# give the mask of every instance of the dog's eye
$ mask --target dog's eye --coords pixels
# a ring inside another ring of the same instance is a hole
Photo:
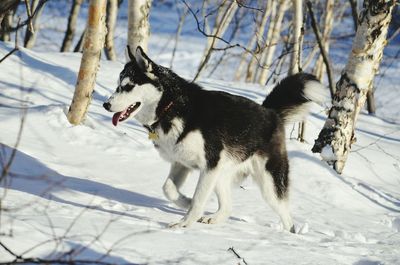
[[[133,89],[135,85],[131,84],[128,84],[124,86],[123,85],[122,90],[125,92],[129,92]]]

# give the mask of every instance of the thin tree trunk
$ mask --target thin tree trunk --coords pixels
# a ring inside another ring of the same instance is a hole
[[[364,0],[363,10],[360,13],[358,20],[358,26],[352,49],[346,66],[342,73],[341,77],[336,86],[337,90],[335,94],[329,114],[324,126],[319,135],[312,150],[321,154],[322,158],[335,169],[338,173],[342,173],[344,167],[352,144],[355,140],[354,133],[355,125],[358,115],[362,108],[366,100],[366,95],[371,87],[375,75],[378,71],[384,48],[389,24],[391,20],[391,12],[395,4],[394,0],[390,1],[384,0]]]
[[[182,29],[185,21],[185,19],[188,13],[188,8],[185,6],[184,10],[183,10],[179,20],[179,23],[176,31],[175,38],[174,46],[171,57],[170,64],[170,68],[172,68],[178,43],[181,32]]]
[[[263,25],[264,28],[262,30],[262,23],[264,18],[266,17],[266,22],[271,13],[271,3],[274,1],[268,1],[268,3],[265,8],[261,19],[261,22],[258,26],[255,22],[254,32],[253,36],[250,38],[246,48],[249,50],[253,50],[252,57],[251,59],[255,58],[257,65],[259,61],[258,59],[257,61],[255,57],[259,51],[263,52],[261,48],[260,50],[261,42],[257,42],[257,40],[262,39],[264,34],[266,24]],[[238,67],[236,71],[234,79],[236,80],[240,80],[242,76],[247,62],[247,58],[249,54],[250,53],[244,52],[241,55],[240,62]],[[257,21],[259,21],[260,14],[258,14],[257,19],[258,17]],[[251,64],[251,60],[250,61]]]
[[[315,45],[312,50],[307,56],[304,60],[302,64],[302,66],[303,70],[307,69],[313,60],[318,51],[320,50],[318,45]]]
[[[247,58],[249,54],[247,51],[244,51],[241,55],[239,64],[235,73],[234,80],[239,81],[241,78],[244,72],[245,67],[247,62]],[[256,32],[253,32],[255,33],[250,39],[247,45],[247,49],[250,50],[252,50],[256,42],[257,36],[256,37]],[[256,56],[256,49],[254,49],[254,50],[251,54],[252,56]],[[257,26],[255,29],[255,31],[257,30]]]
[[[68,21],[67,29],[65,34],[61,48],[60,52],[67,52],[70,50],[75,33],[76,29],[76,25],[81,5],[83,1],[84,0],[73,0],[73,1]]]
[[[1,0],[0,3],[0,26],[2,23],[3,19],[7,14],[9,11],[14,10],[17,8],[20,2],[20,0]]]
[[[228,5],[225,10],[222,5],[218,12],[214,27],[211,35],[216,37],[209,37],[207,43],[206,48],[196,74],[193,80],[194,82],[200,76],[209,60],[214,47],[218,41],[217,37],[222,37],[231,21],[238,7],[236,0],[234,0]],[[223,8],[224,12],[221,12]]]
[[[227,42],[230,43],[235,38],[237,34],[240,34],[240,29],[242,28],[241,24],[244,20],[244,16],[246,16],[246,10],[242,8],[242,9],[237,10],[239,11],[235,13],[235,16],[234,23],[230,29],[230,33],[228,39],[227,37]],[[227,55],[229,55],[229,53],[225,49],[222,54],[218,59],[217,61],[209,72],[207,77],[211,77],[213,74],[218,68],[222,63]],[[230,58],[226,59],[229,60],[229,59]]]
[[[327,74],[329,83],[329,87],[332,100],[335,92],[335,89],[333,85],[333,73],[329,58],[328,59],[328,54],[324,45],[323,46],[323,41],[317,24],[316,19],[313,12],[312,5],[311,1],[307,1],[307,8],[308,8],[311,19],[311,24],[319,47],[323,62],[324,63],[327,70]],[[318,80],[322,80],[322,76],[317,76]],[[322,65],[321,68],[322,70]]]
[[[128,44],[131,50],[136,51],[137,46],[141,46],[145,52],[147,52],[150,33],[149,14],[151,6],[151,0],[129,0],[128,3]]]
[[[266,42],[267,46],[260,60],[263,67],[261,69],[258,78],[258,83],[264,86],[268,78],[269,70],[271,66],[273,57],[280,37],[280,33],[282,28],[282,22],[284,18],[285,13],[288,8],[289,0],[280,0],[279,7],[275,17],[271,35],[270,40]]]
[[[118,0],[108,0],[107,4],[106,19],[106,23],[107,31],[105,41],[105,47],[104,49],[106,57],[109,60],[115,61],[116,59],[116,54],[114,44],[114,33],[115,25],[117,20],[118,8]]]
[[[3,41],[11,41],[10,30],[12,26],[13,18],[15,13],[14,10],[10,10],[5,16],[3,20],[0,24],[0,40]]]
[[[301,67],[299,59],[300,59],[301,46],[300,42],[301,38],[301,30],[303,18],[302,14],[302,1],[300,0],[292,0],[293,9],[294,13],[293,24],[293,29],[292,38],[293,50],[290,58],[291,58],[290,62],[289,75],[292,75],[298,73]]]
[[[275,1],[269,1],[264,10],[264,13],[261,19],[260,25],[258,29],[258,32],[254,35],[257,46],[256,45],[255,53],[251,58],[249,63],[248,64],[246,79],[247,82],[254,82],[255,77],[256,73],[256,68],[259,64],[259,60],[257,60],[256,53],[259,49],[262,55],[262,51],[266,48],[266,43],[263,43],[265,28],[266,30],[266,25],[269,17],[271,17],[270,20],[270,28],[272,32],[271,26],[273,22],[272,19],[273,15],[273,10],[276,11],[276,6]],[[263,45],[263,50],[258,47],[262,47]],[[270,31],[268,31],[269,35]]]
[[[85,36],[85,35],[87,31],[86,27],[82,32],[80,37],[73,51],[74,52],[82,52]]]
[[[94,88],[96,75],[98,69],[101,52],[104,44],[105,28],[105,20],[106,0],[91,0],[89,6],[89,10],[87,26],[87,32],[85,35],[84,45],[82,58],[75,91],[69,111],[67,115],[69,122],[74,125],[80,124],[84,119],[91,100],[92,94]]]
[[[201,14],[204,19],[203,23],[203,27],[205,32],[210,32],[210,28],[209,26],[207,12],[207,8],[209,4],[209,0],[203,0],[201,10]]]
[[[354,31],[357,31],[358,19],[358,15],[357,0],[349,0],[351,8],[353,21],[354,29]]]
[[[28,48],[32,48],[34,45],[36,41],[37,36],[39,29],[39,20],[42,12],[44,8],[45,4],[44,4],[40,6],[39,5],[40,0],[33,0],[31,4],[31,9],[33,14],[34,13],[35,14],[33,18],[32,17],[32,22],[31,24],[33,28],[33,33],[30,28],[31,27],[27,27],[27,30],[25,36],[24,43],[24,47]],[[40,8],[39,11],[35,9]]]
[[[371,83],[371,86],[368,91],[367,94],[367,109],[369,114],[375,114],[376,112],[376,106],[375,101],[373,87]]]
[[[293,23],[292,36],[291,40],[293,48],[290,58],[289,72],[289,76],[301,72],[301,54],[302,40],[303,12],[303,6],[301,0],[292,0],[293,14],[294,12]],[[306,126],[304,121],[299,124],[298,129],[298,135],[297,139],[301,142],[304,142],[305,126]]]
[[[333,25],[334,4],[334,0],[326,0],[325,13],[324,20],[322,37],[321,42],[323,43],[324,49],[326,54],[329,54],[329,46],[330,44],[329,39],[332,31]],[[314,73],[316,77],[321,81],[324,74],[324,61],[323,56],[324,55],[320,54],[317,60]]]

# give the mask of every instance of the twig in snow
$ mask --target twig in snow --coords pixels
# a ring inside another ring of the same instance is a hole
[[[227,250],[230,251],[239,259],[246,265],[248,265],[248,264],[245,260],[245,259],[240,256],[235,250],[233,247],[231,247]]]

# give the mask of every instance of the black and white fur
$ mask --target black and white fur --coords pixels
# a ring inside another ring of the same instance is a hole
[[[204,223],[221,223],[230,216],[232,205],[231,184],[244,179],[247,175],[251,175],[260,188],[263,197],[279,216],[286,230],[294,232],[294,228],[288,205],[289,187],[289,167],[285,141],[285,133],[284,124],[294,116],[303,113],[307,104],[314,100],[320,101],[320,93],[322,86],[313,75],[302,73],[288,77],[279,83],[267,97],[261,106],[246,98],[219,91],[205,91],[197,84],[186,81],[170,70],[155,63],[139,47],[134,56],[128,49],[130,61],[126,64],[120,75],[118,88],[103,106],[118,118],[123,113],[128,113],[148,128],[152,126],[159,139],[153,139],[154,145],[164,159],[171,163],[171,168],[163,189],[166,197],[180,207],[189,209],[187,213],[178,223],[171,224],[172,227],[186,227],[197,221]],[[181,194],[179,190],[191,170],[200,170],[200,176],[192,199]],[[208,216],[203,216],[205,205],[213,190],[216,194],[219,206],[218,211]]]

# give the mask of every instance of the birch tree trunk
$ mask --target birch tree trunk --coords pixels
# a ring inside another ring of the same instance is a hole
[[[276,6],[275,1],[269,1],[264,10],[263,16],[262,16],[258,30],[254,36],[254,41],[252,44],[253,47],[255,42],[256,44],[257,42],[257,47],[264,47],[261,51],[261,56],[264,49],[265,50],[267,47],[266,43],[263,43],[264,35],[265,30],[268,19],[271,15],[268,34],[272,31],[273,20],[274,16],[274,12],[272,12],[272,10],[276,11]],[[258,61],[255,54],[254,53],[248,64],[248,67],[246,76],[246,80],[247,82],[254,81],[256,73],[256,67],[259,63],[259,59]]]
[[[147,52],[150,33],[149,14],[151,6],[151,0],[129,0],[128,3],[128,44],[130,47],[131,51],[136,51],[137,46],[141,46],[145,52]]]
[[[170,68],[172,69],[176,51],[179,40],[184,23],[187,15],[189,11],[187,7],[185,7],[181,14],[175,36],[175,40],[173,49],[170,62],[169,67]]]
[[[357,0],[349,0],[350,5],[352,13],[353,22],[354,26],[354,30],[357,31],[357,27],[358,23],[357,21],[358,19],[358,15]]]
[[[107,31],[105,41],[105,49],[104,47],[106,58],[109,60],[115,61],[116,59],[116,55],[114,45],[114,33],[115,25],[117,20],[118,8],[118,0],[108,0],[107,4],[106,17],[106,25]]]
[[[355,123],[360,112],[366,100],[366,95],[373,81],[375,75],[378,71],[384,48],[389,24],[391,20],[391,11],[395,4],[395,0],[364,0],[363,8],[358,17],[358,25],[356,34],[348,61],[336,86],[337,88],[327,120],[316,141],[312,151],[320,153],[323,159],[335,169],[338,173],[342,172],[352,144],[355,140],[354,133]]]
[[[293,12],[294,12],[293,23],[292,37],[291,41],[293,45],[293,50],[290,57],[289,71],[288,75],[290,76],[295,74],[301,71],[301,52],[303,36],[302,37],[303,15],[303,4],[301,0],[292,0]],[[304,137],[306,126],[305,121],[299,123],[298,130],[298,136],[297,138],[300,142],[304,142]]]
[[[213,30],[211,35],[215,37],[208,37],[208,42],[207,40],[206,48],[196,74],[193,80],[194,82],[198,78],[205,68],[205,64],[206,65],[211,56],[212,50],[218,41],[218,37],[222,37],[231,21],[238,7],[236,0],[233,0],[224,10],[223,5],[219,8],[217,16],[215,21]]]
[[[371,87],[369,89],[367,93],[367,109],[369,114],[375,114],[376,112],[376,107],[374,95],[374,88],[371,82]]]
[[[20,2],[20,0],[1,0],[0,3],[0,26],[3,20],[3,19],[9,11],[16,9]]]
[[[267,5],[266,5],[262,14],[257,14],[256,21],[260,21],[259,23],[255,23],[253,36],[249,40],[247,46],[246,46],[249,51],[252,50],[253,52],[251,53],[252,57],[248,64],[247,59],[249,53],[245,52],[242,53],[238,67],[235,73],[234,80],[240,80],[243,74],[246,64],[247,63],[248,65],[252,63],[252,60],[256,61],[257,64],[259,60],[256,60],[257,53],[264,51],[258,48],[261,46],[261,40],[265,37],[263,37],[266,26],[266,23],[271,13],[271,3],[274,1],[268,1]],[[260,15],[262,15],[261,22],[260,19]],[[263,22],[265,18],[265,24]]]
[[[293,46],[293,51],[290,58],[291,58],[290,62],[289,75],[292,75],[298,73],[301,66],[300,65],[300,56],[301,48],[300,50],[301,45],[300,40],[301,42],[301,31],[303,19],[302,5],[302,1],[300,0],[292,0],[293,10],[294,11],[293,28],[292,40]]]
[[[84,0],[73,0],[73,1],[68,21],[67,29],[63,40],[62,46],[60,51],[63,52],[67,52],[70,50],[75,33],[76,29],[76,25],[81,5],[83,1]]]
[[[80,124],[84,119],[91,100],[93,90],[97,71],[99,66],[100,55],[104,44],[105,26],[105,13],[107,0],[91,0],[89,6],[89,11],[87,25],[87,30],[85,37],[82,58],[75,91],[69,111],[67,115],[69,122],[74,125]]]
[[[322,41],[324,45],[325,51],[327,53],[329,53],[329,44],[330,46],[329,38],[331,34],[333,26],[334,3],[334,0],[326,0],[325,13],[323,30],[322,37]],[[320,54],[317,60],[314,73],[316,77],[321,81],[324,73],[324,64],[323,59],[321,54]]]
[[[10,10],[4,17],[3,21],[0,24],[0,40],[3,41],[11,41],[10,30],[11,29],[14,16],[15,13],[14,10]]]
[[[84,41],[87,30],[86,27],[81,34],[81,35],[73,51],[74,52],[82,52],[83,46]]]
[[[288,8],[289,0],[280,0],[279,5],[274,21],[275,21],[272,28],[271,36],[266,42],[267,46],[262,56],[260,61],[263,66],[259,73],[258,79],[258,83],[265,86],[268,77],[269,69],[271,66],[273,57],[279,40],[282,27],[282,22],[284,18],[285,13]]]
[[[39,30],[39,20],[45,4],[39,6],[39,0],[33,0],[31,3],[31,9],[35,14],[33,18],[32,19],[32,23],[34,31],[32,33],[29,27],[27,27],[27,28],[24,41],[24,47],[28,48],[32,48],[34,45],[36,41],[37,34]],[[37,8],[41,8],[38,11]]]

